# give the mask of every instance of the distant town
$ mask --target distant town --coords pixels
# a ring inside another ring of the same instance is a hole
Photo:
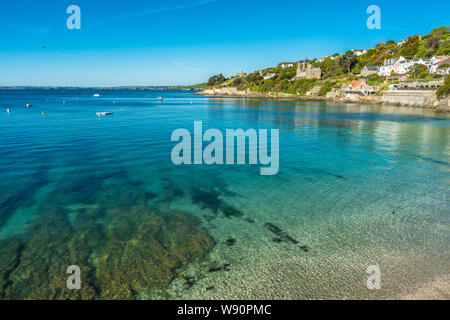
[[[433,30],[425,36],[421,34],[409,36],[399,42],[391,40],[385,43],[381,43],[370,49],[353,49],[343,54],[338,53],[328,56],[291,62],[281,62],[277,66],[247,73],[242,70],[227,80],[222,74],[211,77],[203,94],[210,95],[276,96],[281,97],[297,96],[302,97],[320,98],[330,100],[340,100],[378,102],[406,105],[441,107],[445,110],[449,106],[445,99],[449,96],[450,52],[450,26],[444,26]]]

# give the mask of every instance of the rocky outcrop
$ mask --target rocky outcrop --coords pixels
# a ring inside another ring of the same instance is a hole
[[[219,88],[213,87],[215,88],[210,88],[203,91],[199,93],[200,95],[219,96],[224,96],[247,97],[295,97],[295,95],[284,93],[274,93],[276,92],[268,93],[264,93],[254,92],[250,90],[240,90],[234,87],[223,87]]]

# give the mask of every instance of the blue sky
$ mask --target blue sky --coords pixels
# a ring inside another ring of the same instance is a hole
[[[357,48],[369,48],[381,41],[394,40],[398,41],[411,34],[426,33],[436,27],[449,24],[450,2],[440,0],[429,2],[412,0],[388,1],[328,1],[276,0],[128,0],[124,1],[102,0],[17,0],[0,2],[0,86],[17,85],[94,86],[141,85],[171,85],[200,83],[217,73],[223,73],[228,76],[241,70],[251,71],[275,65],[280,62],[322,56]],[[382,30],[369,30],[366,26],[367,6],[377,4],[381,8]],[[67,30],[67,7],[74,4],[81,8],[81,30]]]

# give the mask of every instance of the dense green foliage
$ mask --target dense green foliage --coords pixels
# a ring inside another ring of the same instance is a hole
[[[447,97],[450,93],[450,75],[447,75],[444,82],[444,85],[443,85],[438,89],[436,94],[439,100]]]
[[[224,74],[217,74],[219,75],[215,75],[209,78],[207,85],[209,86],[213,86],[218,85],[224,83],[227,79],[222,75]]]
[[[322,86],[318,94],[320,96],[325,96],[335,87],[336,83],[334,82],[330,82],[326,81]]]

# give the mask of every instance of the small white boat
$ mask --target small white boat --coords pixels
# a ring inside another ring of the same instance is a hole
[[[10,113],[10,109],[8,107],[6,110],[7,113]]]
[[[160,97],[158,97],[158,101],[162,102],[163,100],[164,102],[164,98]]]
[[[98,115],[96,116],[100,116],[98,117],[102,116],[113,115],[113,113],[111,112],[100,112],[96,114]]]
[[[100,97],[100,94],[96,93],[92,96],[95,97]]]
[[[32,104],[26,104],[27,109],[28,108],[32,106]]]

